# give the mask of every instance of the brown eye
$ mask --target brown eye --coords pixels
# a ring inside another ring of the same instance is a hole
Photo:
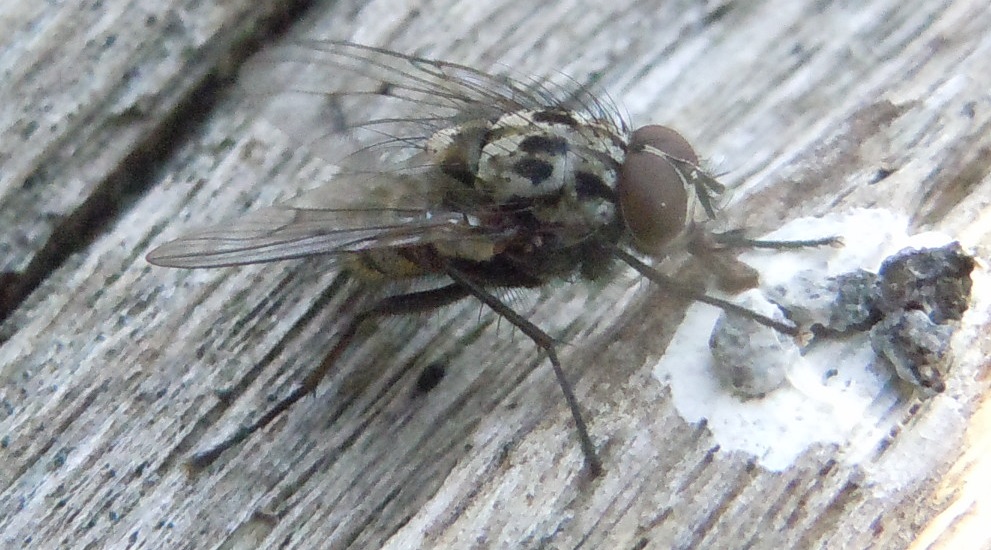
[[[621,214],[625,224],[639,250],[648,254],[657,253],[686,227],[688,213],[688,190],[678,170],[668,157],[697,164],[698,159],[693,149],[681,135],[669,128],[657,125],[648,125],[640,128],[633,132],[623,164],[620,169],[617,190]]]

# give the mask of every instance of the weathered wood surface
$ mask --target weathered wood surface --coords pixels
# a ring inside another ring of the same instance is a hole
[[[929,547],[987,546],[988,408],[985,403],[987,299],[981,295],[956,342],[960,359],[946,397],[895,410],[906,422],[864,465],[848,465],[834,447],[815,448],[785,472],[768,472],[741,453],[718,452],[706,428],[683,421],[651,372],[685,306],[625,276],[599,295],[578,284],[550,288],[524,313],[563,341],[562,359],[587,410],[608,471],[599,480],[586,478],[568,413],[550,370],[530,342],[472,302],[446,309],[431,318],[384,323],[344,360],[317,393],[203,473],[188,475],[184,458],[222,437],[288,390],[329,346],[334,333],[355,313],[359,288],[312,262],[193,272],[152,268],[142,259],[150,247],[180,233],[292,195],[318,178],[322,164],[209,76],[227,73],[271,9],[256,2],[118,2],[3,6],[0,57],[0,214],[2,265],[29,277],[4,277],[6,300],[17,307],[2,325],[0,355],[0,538],[4,547],[559,547]],[[729,168],[728,183],[747,183],[734,223],[771,228],[786,219],[878,204],[909,214],[918,229],[940,229],[985,252],[991,179],[991,14],[981,2],[726,2],[608,2],[572,0],[534,7],[529,2],[329,2],[302,13],[299,31],[440,57],[494,71],[506,66],[528,75],[568,74],[583,82],[593,74],[636,123],[659,122],[681,129],[701,152]],[[943,441],[918,427],[951,406],[970,419],[967,431]],[[412,386],[424,365],[444,360],[449,373],[435,392],[416,398]],[[913,482],[890,488],[864,472],[903,468],[921,473]],[[217,400],[216,389],[231,389],[229,401]]]

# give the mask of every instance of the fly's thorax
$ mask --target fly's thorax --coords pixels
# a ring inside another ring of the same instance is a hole
[[[571,232],[579,239],[614,223],[618,216],[615,189],[619,169],[625,154],[626,139],[619,127],[611,121],[597,119],[583,113],[553,108],[544,110],[523,110],[505,114],[493,122],[466,124],[437,132],[428,141],[427,150],[443,173],[462,183],[489,206],[505,206],[513,208],[526,205],[535,222],[560,228],[562,237]]]

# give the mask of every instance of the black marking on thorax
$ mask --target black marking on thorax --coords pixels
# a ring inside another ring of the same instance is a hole
[[[533,155],[545,154],[551,156],[557,156],[566,154],[570,147],[567,139],[560,136],[534,135],[526,138],[519,145],[520,150]]]
[[[550,109],[546,110],[535,112],[532,118],[535,122],[541,122],[555,124],[559,124],[571,127],[576,127],[580,125],[579,121],[575,119],[573,115],[564,110],[558,109]]]
[[[546,161],[536,158],[529,157],[518,160],[512,166],[513,171],[522,177],[529,179],[534,186],[538,186],[549,178],[553,174],[554,170],[553,165]]]

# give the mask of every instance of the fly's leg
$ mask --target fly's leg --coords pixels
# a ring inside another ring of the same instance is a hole
[[[836,236],[815,239],[795,240],[772,240],[754,239],[746,237],[741,230],[733,230],[728,232],[710,234],[713,246],[724,248],[760,248],[781,250],[827,246],[840,246],[844,243],[842,237]]]
[[[459,284],[452,284],[440,288],[398,295],[385,298],[355,317],[341,332],[335,345],[316,368],[311,371],[296,388],[251,424],[240,429],[231,436],[208,450],[194,454],[189,460],[188,465],[192,470],[200,470],[207,467],[225,451],[239,444],[256,432],[262,429],[306,395],[314,392],[320,382],[334,365],[342,353],[352,342],[359,329],[367,322],[381,317],[429,311],[455,302],[469,295],[469,291]]]
[[[745,236],[743,230],[734,230],[721,233],[710,233],[698,226],[691,230],[687,249],[694,256],[702,261],[710,272],[716,275],[719,289],[734,293],[759,286],[759,275],[757,271],[735,257],[734,251],[741,248],[758,248],[780,250],[790,250],[823,246],[842,246],[842,238],[835,236],[815,239],[795,240],[773,240],[753,239]]]
[[[519,329],[546,353],[561,387],[575,423],[586,464],[592,476],[597,477],[602,471],[602,465],[590,436],[587,426],[582,416],[577,399],[557,356],[554,341],[548,334],[503,303],[466,274],[449,265],[444,268],[446,273],[469,293],[484,303],[499,315]]]
[[[631,254],[619,248],[613,248],[613,253],[616,257],[630,266],[656,284],[679,294],[697,301],[718,307],[728,312],[739,314],[787,335],[798,336],[799,331],[798,327],[769,317],[729,301],[711,296],[702,291],[664,275],[643,262]]]

